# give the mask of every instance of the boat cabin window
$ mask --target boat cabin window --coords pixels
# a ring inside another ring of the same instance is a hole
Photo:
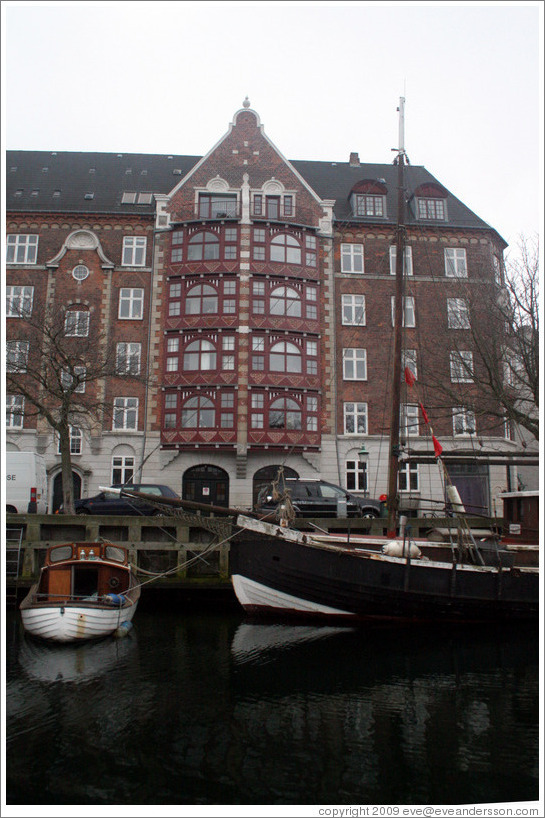
[[[50,561],[54,563],[72,558],[72,547],[69,545],[64,545],[56,548],[51,549],[49,556]]]
[[[121,549],[114,546],[109,545],[105,547],[105,558],[110,560],[123,563],[125,560],[125,552]]]
[[[94,568],[73,566],[72,596],[88,597],[98,592],[98,569]]]

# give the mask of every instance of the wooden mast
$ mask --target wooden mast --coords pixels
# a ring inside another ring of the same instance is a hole
[[[399,145],[397,158],[398,174],[398,188],[396,250],[395,310],[394,315],[394,350],[390,439],[388,482],[388,497],[387,504],[388,512],[387,535],[395,538],[397,515],[399,504],[398,479],[399,465],[401,390],[402,337],[404,297],[405,230],[405,208],[404,175],[405,154],[404,143],[404,107],[405,99],[401,97],[398,109],[399,115]]]

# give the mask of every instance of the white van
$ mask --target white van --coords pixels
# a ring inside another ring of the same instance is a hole
[[[48,500],[46,467],[44,457],[32,452],[6,451],[6,473],[5,486],[6,508],[7,513],[36,513],[43,514],[47,513]]]

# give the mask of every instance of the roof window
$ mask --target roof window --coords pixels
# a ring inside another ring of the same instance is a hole
[[[134,204],[136,201],[137,193],[135,192],[123,192],[122,199],[122,204]]]
[[[86,193],[85,193],[84,197],[86,200],[90,200],[94,199],[94,193],[90,192]]]
[[[138,200],[138,204],[150,204],[152,201],[153,194],[152,193],[144,192],[140,192],[139,195]]]

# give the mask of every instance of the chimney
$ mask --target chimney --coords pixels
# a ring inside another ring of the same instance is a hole
[[[351,152],[350,155],[349,165],[352,167],[360,167],[360,161],[359,156],[357,152]]]

